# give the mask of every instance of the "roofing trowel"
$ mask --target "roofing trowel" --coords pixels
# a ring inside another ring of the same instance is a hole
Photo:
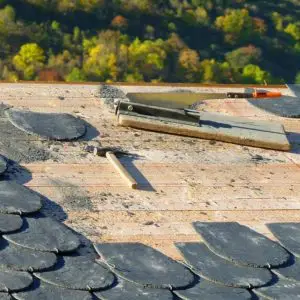
[[[130,102],[138,103],[147,105],[152,106],[157,106],[166,108],[177,109],[183,109],[188,107],[192,107],[200,101],[206,100],[219,99],[228,99],[232,98],[237,99],[245,99],[243,98],[252,99],[259,99],[263,98],[271,99],[283,96],[280,92],[266,91],[256,91],[245,93],[228,92],[226,93],[196,93],[186,92],[154,93],[129,93],[126,95]]]

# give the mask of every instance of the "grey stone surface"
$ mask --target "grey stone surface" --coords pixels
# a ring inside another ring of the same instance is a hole
[[[92,300],[93,298],[90,293],[85,291],[71,290],[66,289],[52,285],[50,285],[43,283],[38,282],[40,281],[35,281],[34,285],[30,290],[18,293],[13,294],[14,299],[21,300]]]
[[[187,300],[198,300],[202,299],[209,300],[239,300],[248,299],[248,300],[252,299],[252,295],[245,289],[228,287],[208,281],[204,279],[200,278],[200,282],[193,287],[189,289],[177,291],[174,291],[175,294],[181,298]]]
[[[248,99],[249,102],[256,107],[257,107],[271,113],[284,117],[296,118],[300,118],[300,94],[299,90],[300,85],[289,85],[289,88],[293,91],[294,95],[295,96],[284,96],[279,98],[269,99]]]
[[[12,232],[18,230],[22,227],[23,221],[21,217],[17,215],[1,214],[0,212],[0,233],[5,233]]]
[[[300,223],[269,223],[271,224],[267,224],[267,226],[282,245],[296,256],[300,257]]]
[[[230,222],[226,223],[220,222],[194,222],[193,224],[195,229],[202,237],[208,248],[216,254],[224,258],[245,266],[262,267],[273,267],[282,265],[288,261],[290,257],[288,252],[278,244],[251,229],[236,222]]]
[[[23,186],[15,182],[11,181],[0,181],[0,212],[4,213],[21,214],[25,214],[35,212],[39,210],[42,206],[41,198],[38,194]]]
[[[0,175],[4,173],[6,171],[7,167],[7,162],[5,158],[1,155],[0,156]]]
[[[20,272],[8,270],[0,270],[0,292],[15,292],[23,290],[28,287],[32,284],[33,280],[32,276],[27,272]]]
[[[94,290],[104,289],[109,287],[113,284],[115,280],[115,276],[106,268],[97,263],[89,257],[81,256],[65,256],[59,258],[58,262],[53,269],[43,272],[35,274],[40,280],[55,285],[70,289],[85,290],[89,291]]]
[[[262,286],[268,283],[272,280],[272,274],[267,269],[259,268],[255,268],[237,265],[218,256],[209,250],[205,244],[201,243],[176,243],[175,245],[183,255],[188,265],[191,266],[192,270],[199,275],[209,280],[229,286],[245,288]]]
[[[294,257],[291,261],[290,263],[283,267],[274,269],[272,271],[279,276],[280,276],[287,279],[297,281],[300,283],[300,259],[296,257]]]
[[[187,268],[156,250],[140,243],[108,243],[104,244],[98,244],[94,246],[103,261],[117,274],[127,280],[144,286],[162,288],[176,288],[185,287],[191,284],[194,280],[194,276]]]
[[[300,298],[300,283],[298,283],[288,280],[282,279],[278,279],[280,280],[273,285],[256,289],[254,289],[254,291],[257,295],[267,298],[265,299],[288,300],[295,300]]]
[[[14,245],[10,243],[3,239],[0,239],[0,268],[10,269],[18,271],[38,271],[50,268],[56,263],[57,259],[55,254],[51,253],[45,253],[37,251],[29,250],[25,248]]]
[[[80,246],[80,242],[78,237],[67,227],[63,224],[58,222],[52,218],[44,217],[37,218],[24,218],[24,224],[21,232],[14,233],[2,236],[9,241],[17,245],[27,248],[35,250],[58,253],[63,252],[69,252],[75,250]]]
[[[6,114],[12,124],[18,128],[30,134],[34,134],[46,138],[56,140],[72,140],[80,137],[84,135],[86,131],[85,123],[81,120],[69,114],[47,113],[40,113],[27,111],[23,111],[14,109],[6,110]]]
[[[11,300],[12,299],[9,294],[5,293],[0,293],[0,300]]]
[[[141,286],[127,281],[120,278],[118,278],[118,282],[113,288],[103,291],[98,292],[94,292],[98,299],[105,300],[150,300],[158,299],[161,300],[170,300],[175,299],[171,292],[165,289],[157,289],[145,288]]]

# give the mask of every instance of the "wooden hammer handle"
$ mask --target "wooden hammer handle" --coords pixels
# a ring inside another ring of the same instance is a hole
[[[138,188],[137,187],[137,183],[133,177],[131,176],[118,159],[112,151],[108,151],[107,153],[106,151],[106,157],[110,162],[123,178],[127,182],[128,186],[134,189]]]

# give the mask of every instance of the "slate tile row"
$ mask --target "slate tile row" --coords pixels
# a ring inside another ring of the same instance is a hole
[[[209,300],[228,299],[298,299],[300,295],[300,271],[298,258],[300,251],[300,224],[268,224],[270,229],[278,239],[279,243],[273,241],[247,227],[234,222],[228,223],[211,223],[195,222],[193,226],[204,242],[194,243],[176,243],[175,245],[183,255],[185,263],[177,262],[154,249],[139,243],[105,243],[94,245],[96,259],[80,255],[78,250],[81,246],[78,236],[65,225],[45,216],[39,212],[42,207],[41,196],[29,189],[14,182],[1,180],[0,188],[0,299],[34,299],[50,300],[93,299],[108,300],[123,299],[140,300],[161,299],[205,299]],[[17,127],[23,126],[27,132],[45,134],[37,131],[36,126],[42,115],[33,115],[16,111],[9,111],[10,117],[14,124],[20,123]],[[62,137],[66,134],[74,135],[83,133],[83,127],[73,119],[68,117],[68,124],[58,136]],[[7,170],[5,157],[0,156],[0,174]],[[49,138],[58,138],[55,126],[47,132]],[[64,116],[55,116],[59,121],[63,120]],[[53,116],[46,116],[51,124]]]

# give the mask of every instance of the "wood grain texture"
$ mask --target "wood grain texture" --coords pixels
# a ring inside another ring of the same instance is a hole
[[[79,116],[92,125],[86,138],[78,141],[55,143],[35,138],[35,142],[47,148],[54,156],[48,161],[22,164],[29,175],[15,174],[15,179],[47,197],[45,210],[48,214],[61,220],[93,242],[141,242],[151,246],[174,258],[183,259],[172,242],[199,241],[199,237],[190,224],[195,221],[237,221],[275,239],[264,223],[275,222],[300,222],[300,119],[288,119],[275,116],[259,110],[243,100],[213,100],[205,101],[200,108],[209,112],[219,112],[234,116],[248,117],[255,120],[266,120],[284,124],[292,148],[290,152],[267,150],[192,138],[119,127],[114,114],[107,109],[98,97],[98,85],[39,84],[25,83],[16,84],[2,83],[0,101],[18,108],[44,112],[64,112]],[[138,190],[130,190],[106,159],[86,153],[83,149],[88,144],[99,146],[120,146],[136,156],[128,158],[121,158],[121,162],[142,187]],[[126,85],[121,87],[124,92],[168,91],[180,87],[158,86],[136,86]],[[242,87],[236,88],[229,86],[216,87],[206,86],[204,87],[192,87],[190,90],[208,92],[243,91]],[[287,90],[277,86],[274,90],[280,90],[287,94]]]

